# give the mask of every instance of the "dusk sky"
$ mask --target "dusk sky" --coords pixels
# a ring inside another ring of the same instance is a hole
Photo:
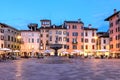
[[[60,25],[61,24],[65,21],[63,20],[77,20],[79,17],[83,21],[85,25],[83,26],[88,26],[88,24],[92,24],[92,26],[98,28],[100,32],[101,31],[107,31],[108,29],[108,22],[107,22],[103,20],[112,14],[113,14],[113,9],[115,9],[120,10],[120,0],[1,0],[0,3],[0,22],[5,23],[16,28],[20,30],[27,29],[28,29],[27,26],[29,23],[38,23],[40,28],[40,20],[43,19],[48,19],[52,20],[52,24]]]

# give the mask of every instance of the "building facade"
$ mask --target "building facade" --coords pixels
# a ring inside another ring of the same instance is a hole
[[[4,42],[3,46],[4,48],[8,48],[12,50],[20,50],[20,39],[18,38],[20,35],[20,34],[19,30],[16,29],[6,24],[2,23],[0,23],[0,25],[2,28],[2,32],[4,33],[4,37],[2,37],[2,40],[4,38]]]
[[[28,26],[30,30],[23,30],[19,31],[21,32],[21,52],[22,52],[25,53],[23,52],[29,53],[33,53],[33,54],[37,52],[40,52],[40,33],[38,29],[37,30],[38,25],[36,24],[32,24],[34,23],[28,25]]]
[[[84,43],[83,41],[84,49],[84,54],[85,56],[90,55],[95,55],[96,45],[97,39],[96,38],[97,34],[96,36],[97,30],[97,28],[92,28],[91,24],[89,25],[87,26],[89,27],[84,27],[84,41],[83,39]]]
[[[0,48],[4,48],[4,31],[2,27],[2,25],[0,25]]]
[[[120,56],[120,11],[118,11],[115,9],[114,8],[114,13],[112,15],[105,19],[105,21],[109,21],[109,25],[110,23],[109,27],[109,31],[110,43],[110,51],[113,55],[113,57],[115,57]]]
[[[49,44],[61,44],[62,46],[62,48],[58,50],[58,55],[62,55],[63,52],[66,52],[66,36],[67,38],[66,33],[66,28],[62,25],[58,26],[54,25],[50,27],[52,28],[49,30]]]
[[[83,28],[84,24],[79,18],[78,21],[64,21],[64,25],[66,26],[67,30],[67,44],[66,42],[67,48],[67,52],[72,53],[76,52],[77,51],[83,51]]]
[[[110,56],[109,51],[109,33],[107,32],[98,32],[97,34],[97,38],[98,36],[96,47],[97,45],[97,50],[98,52],[97,51],[98,54],[96,55],[100,56],[101,55]]]
[[[41,22],[41,27],[39,28],[40,32],[40,47],[41,53],[44,53],[44,51],[50,49],[49,44],[49,32],[51,25],[51,20],[43,19],[45,20],[40,20]]]

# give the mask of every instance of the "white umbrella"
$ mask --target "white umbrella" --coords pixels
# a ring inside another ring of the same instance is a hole
[[[0,48],[0,51],[10,51],[12,49],[6,48]]]
[[[64,54],[68,54],[68,52],[61,52]]]
[[[52,51],[50,50],[45,50],[44,53],[50,53]]]
[[[82,51],[79,50],[74,50],[74,52],[78,53]]]
[[[109,50],[103,49],[99,50],[95,50],[98,52],[109,52]]]
[[[19,50],[15,50],[12,52],[21,52]]]

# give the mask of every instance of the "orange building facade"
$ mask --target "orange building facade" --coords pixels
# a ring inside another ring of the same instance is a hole
[[[83,28],[84,24],[79,18],[78,21],[65,21],[64,24],[67,28],[67,43],[66,41],[67,48],[67,52],[71,53],[77,50],[79,51],[83,51]]]
[[[109,32],[110,34],[109,33],[110,41],[110,51],[113,57],[116,57],[120,55],[120,11],[116,11],[116,9],[114,9],[114,13],[112,15],[105,19],[105,21],[109,21]]]

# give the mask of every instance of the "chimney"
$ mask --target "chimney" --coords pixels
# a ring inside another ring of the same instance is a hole
[[[114,9],[114,13],[118,12],[116,11],[118,10]]]
[[[91,28],[93,26],[90,24],[89,23],[88,28]]]
[[[78,22],[79,24],[81,20],[81,19],[79,17]]]

